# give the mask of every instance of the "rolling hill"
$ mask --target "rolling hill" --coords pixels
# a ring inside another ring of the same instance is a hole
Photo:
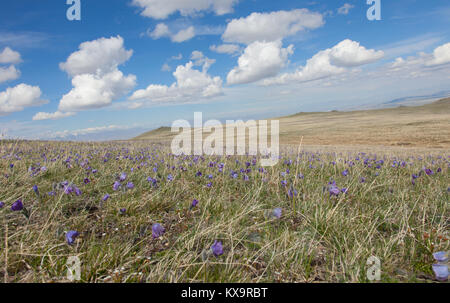
[[[450,148],[450,98],[446,98],[421,106],[401,106],[394,108],[340,112],[336,111],[330,112],[321,112],[299,113],[289,116],[274,118],[280,121],[280,144],[298,144],[301,139],[304,145],[334,145],[399,146],[437,148]],[[170,141],[176,134],[170,132],[170,127],[163,127],[147,132],[130,140]]]

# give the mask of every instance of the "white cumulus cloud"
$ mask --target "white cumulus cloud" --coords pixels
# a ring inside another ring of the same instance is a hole
[[[347,15],[349,13],[350,9],[354,8],[355,6],[351,4],[347,3],[345,3],[342,7],[338,8],[338,14],[345,15]]]
[[[122,72],[118,70],[116,70],[107,74],[86,74],[78,75],[72,79],[73,89],[67,94],[62,97],[59,106],[59,110],[64,112],[79,111],[105,107],[111,105],[113,100],[115,100],[127,94],[136,84],[136,77],[133,75],[124,76]]]
[[[95,40],[82,43],[79,47],[79,50],[71,54],[68,58],[66,62],[60,64],[60,68],[68,73],[72,77],[72,83],[73,87],[71,91],[64,95],[60,101],[57,112],[53,113],[42,113],[34,117],[40,120],[51,119],[59,119],[72,116],[74,112],[105,107],[111,105],[113,101],[122,97],[132,90],[136,84],[136,76],[132,74],[125,76],[117,67],[129,60],[134,51],[124,49],[124,41],[122,37],[118,36],[109,38],[102,38]]]
[[[22,62],[20,53],[17,52],[8,47],[5,47],[0,53],[0,64],[16,64]]]
[[[195,69],[195,63],[191,60],[185,65],[179,65],[173,74],[176,80],[171,86],[164,85],[152,84],[145,89],[135,91],[129,99],[132,103],[128,107],[133,109],[138,108],[146,104],[171,103],[180,103],[195,102],[201,99],[214,97],[222,94],[222,81],[220,77],[213,77],[208,74],[209,63],[211,59],[207,58],[200,52],[194,52],[192,57],[199,62],[203,62],[203,66],[202,70]]]
[[[98,73],[103,74],[113,71],[120,65],[129,60],[133,53],[132,49],[127,51],[124,47],[124,41],[122,37],[118,36],[116,37],[106,38],[102,38],[95,40],[82,43],[79,47],[79,50],[70,55],[66,62],[60,64],[60,68],[68,73],[72,77],[83,74],[94,74]]]
[[[266,42],[262,42],[256,41],[248,46],[238,60],[238,65],[228,73],[227,80],[227,84],[241,84],[254,82],[268,77],[272,77],[278,74],[281,69],[286,66],[289,57],[293,52],[293,44],[286,48],[282,48],[282,41]]]
[[[182,16],[191,16],[203,11],[212,11],[218,15],[222,15],[233,12],[233,7],[239,0],[162,0],[133,0],[132,4],[141,8],[143,8],[141,15],[147,17],[155,19],[165,19],[178,11]]]
[[[0,67],[0,83],[2,83],[4,82],[18,79],[20,76],[20,71],[16,69],[14,65],[12,65],[7,68]]]
[[[238,19],[234,19],[229,22],[222,38],[225,42],[234,43],[250,44],[256,41],[276,41],[309,29],[315,29],[321,27],[324,23],[323,17],[320,13],[312,12],[307,9],[297,9],[289,11],[279,11],[268,13],[253,13],[246,17]]]
[[[150,37],[155,40],[158,39],[166,37],[166,38],[170,38],[172,42],[180,43],[183,42],[187,41],[191,39],[196,35],[194,26],[190,26],[184,29],[182,29],[175,33],[172,32],[167,25],[163,23],[158,23],[153,31],[148,31],[147,34]]]
[[[25,84],[20,84],[14,87],[7,88],[6,91],[0,92],[0,115],[6,115],[15,112],[21,111],[28,107],[37,106],[48,103],[49,102],[41,99],[41,92],[40,88],[36,86],[32,86]]]
[[[68,117],[75,115],[76,114],[72,112],[68,112],[64,113],[62,112],[58,111],[54,113],[52,113],[40,112],[34,115],[33,120],[33,121],[50,120],[55,120],[63,118]]]
[[[347,39],[341,42],[330,50],[330,59],[332,64],[338,66],[347,67],[358,66],[368,64],[376,61],[380,59],[384,56],[384,52],[371,49],[367,49],[358,42]]]
[[[428,66],[432,66],[445,64],[450,63],[450,43],[446,43],[446,44],[440,46],[435,49],[433,53],[432,57],[427,63]]]
[[[187,41],[195,37],[195,30],[194,26],[191,26],[187,28],[179,31],[179,32],[171,36],[171,40],[174,42],[180,43],[186,41]]]
[[[346,39],[341,42],[332,48],[321,51],[308,60],[305,66],[301,67],[292,73],[285,73],[273,78],[267,79],[264,82],[265,85],[280,84],[284,84],[290,82],[304,82],[316,80],[328,77],[346,72],[348,67],[352,67],[359,66],[374,62],[382,58],[384,54],[382,51],[369,50],[362,46],[357,42]]]
[[[223,44],[218,46],[214,45],[210,46],[210,50],[218,53],[225,54],[229,54],[231,55],[239,53],[241,50],[240,46],[235,44]]]

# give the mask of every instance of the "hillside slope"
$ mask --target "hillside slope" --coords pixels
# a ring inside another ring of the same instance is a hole
[[[359,145],[404,146],[439,148],[450,148],[450,97],[426,105],[409,107],[403,106],[393,108],[344,112],[326,112],[300,113],[285,117],[273,118],[280,120],[280,144],[297,144],[302,140],[305,145]],[[169,141],[176,135],[171,133],[169,127],[163,127],[156,130],[149,131],[131,140]]]

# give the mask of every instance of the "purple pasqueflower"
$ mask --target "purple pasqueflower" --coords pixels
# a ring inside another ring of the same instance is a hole
[[[167,177],[168,182],[169,181],[173,181],[174,178],[173,177],[170,173]]]
[[[195,199],[192,201],[191,208],[192,208],[197,206],[199,202],[197,199]]]
[[[89,184],[90,183],[90,179],[88,178],[86,178],[83,180],[84,184]]]
[[[287,181],[286,180],[282,180],[281,183],[282,186],[286,186],[287,185]]]
[[[33,186],[33,190],[37,196],[39,196],[39,192],[38,187],[39,186],[35,185]]]
[[[447,281],[448,279],[449,273],[448,266],[443,264],[434,264],[433,263],[432,268],[435,274],[437,280],[442,281]]]
[[[436,261],[441,262],[446,262],[448,259],[448,252],[444,251],[440,251],[440,252],[433,253],[433,257]]]
[[[119,179],[121,182],[125,181],[126,177],[127,179],[127,174],[123,172],[119,177]]]
[[[433,170],[429,169],[425,169],[425,173],[429,176],[434,174]]]
[[[110,197],[110,195],[109,194],[105,194],[102,199],[102,201],[107,201]]]
[[[276,208],[272,211],[272,215],[278,219],[280,219],[282,215],[282,209],[280,208]]]
[[[66,238],[66,240],[69,245],[73,245],[75,241],[75,240],[79,235],[80,234],[76,231],[68,231],[65,236]]]
[[[340,190],[337,186],[333,185],[332,184],[329,188],[329,192],[331,196],[338,196],[340,192]]]
[[[120,214],[123,215],[126,213],[126,208],[121,208],[119,211]]]
[[[77,186],[73,185],[73,189],[76,195],[77,196],[79,196],[83,193],[81,191]]]
[[[296,190],[292,188],[288,190],[288,196],[291,198],[296,197],[298,194],[297,190]]]
[[[121,184],[119,181],[115,181],[113,185],[113,190],[116,191],[120,188]]]
[[[349,172],[347,169],[343,171],[342,174],[344,176],[348,176]]]
[[[23,210],[24,207],[22,202],[20,199],[18,200],[12,204],[11,209],[13,211],[19,211]]]
[[[65,186],[64,189],[64,193],[68,195],[69,194],[71,194],[74,190],[72,186]]]
[[[162,236],[165,232],[165,228],[160,224],[158,223],[156,223],[152,225],[152,234],[153,238],[158,238]]]
[[[212,182],[208,183],[206,186],[209,188],[213,187],[212,186]]]
[[[1,201],[0,204],[0,209],[2,209],[5,205],[5,203]]]
[[[215,240],[212,246],[211,245],[211,250],[214,256],[218,257],[219,256],[223,254],[223,249],[222,242],[220,241]]]
[[[134,182],[128,182],[127,185],[128,190],[129,189],[133,189],[135,187],[133,183]]]
[[[197,177],[201,177],[202,176],[202,172],[198,171],[196,174]]]
[[[360,183],[365,183],[366,182],[366,178],[362,177],[360,179]]]

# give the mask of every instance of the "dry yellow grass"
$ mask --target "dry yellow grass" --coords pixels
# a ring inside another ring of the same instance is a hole
[[[304,145],[361,146],[395,146],[429,148],[450,148],[450,97],[422,106],[401,107],[384,109],[342,112],[299,113],[291,116],[277,118],[280,122],[280,144],[298,144],[301,137]],[[170,141],[176,134],[170,133],[170,128],[166,127],[157,130],[148,132],[132,140]]]

